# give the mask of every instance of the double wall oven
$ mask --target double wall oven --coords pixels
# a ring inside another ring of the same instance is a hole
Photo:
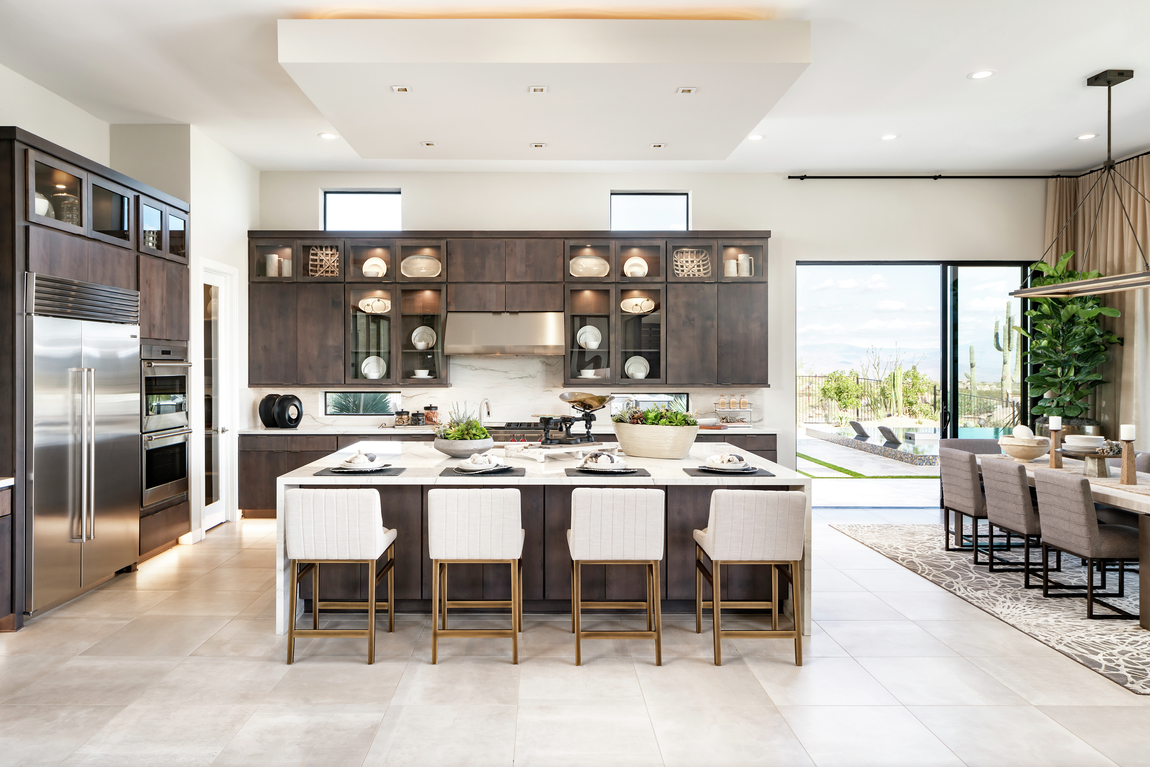
[[[154,507],[182,498],[188,491],[188,449],[191,430],[188,409],[188,383],[190,363],[186,362],[187,346],[144,344],[141,349],[141,389],[142,507],[146,516]]]

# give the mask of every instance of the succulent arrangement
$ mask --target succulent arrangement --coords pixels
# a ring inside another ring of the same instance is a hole
[[[667,426],[696,426],[698,421],[682,409],[656,406],[645,410],[638,408],[631,408],[620,412],[612,417],[612,422],[642,425]]]
[[[451,440],[479,440],[489,438],[489,433],[480,423],[477,417],[473,416],[465,407],[461,407],[458,403],[453,403],[447,422],[438,427],[435,433],[436,438]]]

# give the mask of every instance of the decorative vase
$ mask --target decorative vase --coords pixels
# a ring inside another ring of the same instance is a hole
[[[621,423],[613,423],[616,436],[622,450],[627,456],[669,459],[681,459],[687,456],[694,442],[698,432],[698,426],[669,426]]]
[[[433,443],[433,447],[440,452],[455,458],[465,458],[477,453],[483,453],[493,448],[494,444],[493,438],[489,437],[485,439],[471,440],[452,440],[436,437]]]

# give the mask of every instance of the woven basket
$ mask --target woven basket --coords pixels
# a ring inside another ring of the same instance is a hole
[[[695,440],[699,426],[671,426],[613,423],[616,436],[621,448],[627,456],[672,459],[681,459],[687,456]]]

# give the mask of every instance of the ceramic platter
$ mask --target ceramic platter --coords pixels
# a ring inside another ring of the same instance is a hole
[[[363,360],[360,369],[365,378],[372,379],[378,379],[382,378],[386,375],[387,367],[385,360],[378,356],[372,356]]]
[[[580,329],[576,335],[576,340],[579,345],[586,349],[598,349],[602,336],[598,328],[588,325]]]
[[[644,358],[640,356],[632,356],[626,360],[624,367],[624,371],[629,378],[636,379],[645,379],[650,371],[650,366],[648,361]]]
[[[391,302],[389,299],[368,297],[361,300],[358,305],[359,309],[364,312],[370,314],[385,314],[391,311]]]
[[[442,272],[442,266],[439,260],[431,256],[423,255],[414,255],[403,259],[400,265],[400,270],[403,275],[410,278],[435,278]]]
[[[569,263],[569,271],[572,276],[579,277],[604,277],[610,272],[610,265],[608,261],[600,256],[588,255],[573,257]]]
[[[435,345],[437,338],[435,331],[431,327],[423,325],[416,328],[413,332],[411,338],[413,344],[423,343],[427,344],[426,348],[429,349]]]
[[[623,271],[626,276],[635,278],[647,276],[648,272],[648,267],[646,262],[641,256],[633,256],[624,263]]]
[[[621,300],[620,306],[623,312],[634,314],[643,314],[651,312],[655,307],[655,303],[652,299],[643,297],[634,297]]]
[[[385,260],[379,257],[373,257],[366,260],[363,264],[362,271],[365,277],[370,277],[381,278],[385,276],[387,272],[387,264]]]

